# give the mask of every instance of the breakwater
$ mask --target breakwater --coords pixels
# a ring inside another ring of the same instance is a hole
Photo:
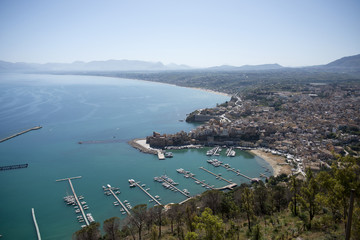
[[[2,166],[0,167],[0,171],[9,170],[24,168],[27,168],[28,166],[28,164],[18,164],[16,165]]]
[[[0,143],[3,142],[4,142],[11,139],[26,133],[34,130],[38,130],[42,128],[41,126],[37,126],[32,128],[31,128],[20,132],[5,138],[1,139],[0,142]]]

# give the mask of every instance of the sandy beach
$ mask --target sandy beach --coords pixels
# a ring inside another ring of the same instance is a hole
[[[267,153],[261,150],[257,150],[259,149],[255,150],[250,150],[249,152],[263,159],[270,164],[273,169],[274,173],[274,176],[277,176],[284,173],[288,175],[291,174],[291,167],[285,162],[285,158],[281,156],[274,155],[271,153]]]

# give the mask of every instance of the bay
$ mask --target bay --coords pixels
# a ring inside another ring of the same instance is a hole
[[[142,153],[127,144],[130,139],[141,138],[150,135],[155,131],[162,133],[174,133],[182,130],[189,131],[197,126],[183,121],[187,114],[199,108],[212,107],[229,99],[229,97],[200,90],[144,81],[104,77],[0,73],[0,139],[40,124],[43,128],[0,143],[0,166],[28,163],[29,168],[0,172],[0,233],[3,239],[35,239],[36,235],[30,208],[34,208],[43,239],[71,239],[71,235],[80,228],[74,209],[64,204],[63,197],[72,192],[67,181],[59,182],[54,181],[65,177],[83,176],[72,181],[77,194],[83,195],[95,220],[101,223],[112,216],[124,217],[120,212],[118,207],[113,206],[114,198],[103,194],[102,186],[108,184],[121,189],[120,199],[129,201],[132,206],[143,203],[148,203],[149,198],[137,188],[129,188],[128,179],[132,178],[150,187],[150,193],[161,197],[163,204],[182,201],[186,197],[166,189],[154,181],[152,177],[167,174],[179,183],[179,189],[187,188],[192,196],[207,190],[176,172],[176,168],[183,168],[196,174],[198,178],[218,188],[227,184],[198,168],[202,166],[240,184],[249,181],[223,169],[213,167],[206,163],[206,149],[180,150],[174,151],[174,158],[159,162],[156,156]],[[229,158],[222,155],[217,158],[228,163],[248,176],[257,177],[269,166],[265,161],[246,152],[238,151],[236,158]],[[117,142],[104,144],[78,144],[78,141],[113,140]]]

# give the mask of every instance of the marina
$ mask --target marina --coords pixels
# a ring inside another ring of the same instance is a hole
[[[151,105],[156,108],[162,104],[164,98],[159,93],[167,92],[170,103],[167,114],[169,118],[166,132],[190,131],[194,125],[178,122],[178,114],[185,115],[195,108],[210,107],[219,102],[223,102],[229,99],[222,96],[169,86],[149,87],[141,88],[144,83],[131,80],[115,81],[119,86],[106,86],[100,85],[109,78],[95,77],[101,84],[88,86],[93,77],[83,78],[85,84],[80,88],[68,85],[62,86],[65,81],[77,82],[78,76],[51,76],[47,74],[29,77],[20,75],[19,80],[26,79],[39,81],[41,84],[31,81],[34,86],[23,87],[37,110],[24,118],[18,120],[19,112],[13,110],[13,116],[2,120],[3,138],[11,135],[24,126],[35,126],[37,122],[42,122],[43,128],[37,132],[31,132],[1,144],[3,161],[0,166],[28,163],[28,168],[0,172],[3,191],[13,194],[3,194],[0,224],[0,234],[9,239],[37,239],[33,221],[30,215],[31,206],[36,208],[35,212],[43,239],[50,239],[57,235],[59,239],[71,239],[71,235],[81,227],[76,218],[82,213],[75,214],[75,206],[66,204],[62,199],[67,195],[73,195],[68,183],[56,183],[56,179],[82,175],[81,179],[71,181],[78,197],[85,196],[85,200],[79,199],[80,203],[86,200],[89,210],[84,209],[86,215],[89,211],[101,223],[112,216],[127,217],[119,212],[121,206],[113,207],[114,198],[112,194],[107,198],[101,187],[107,183],[121,188],[120,196],[113,191],[122,202],[126,199],[133,205],[148,203],[149,207],[156,202],[149,203],[150,198],[137,189],[129,188],[128,179],[142,180],[140,184],[147,183],[144,189],[151,188],[149,192],[152,196],[161,195],[161,204],[176,203],[188,198],[168,190],[153,181],[153,176],[159,176],[166,172],[178,183],[177,187],[182,190],[186,188],[191,192],[190,196],[197,195],[208,189],[178,175],[174,170],[182,167],[196,174],[195,178],[203,180],[218,187],[226,185],[198,168],[203,166],[216,173],[223,172],[223,177],[227,179],[235,178],[232,172],[213,170],[204,163],[207,159],[206,152],[209,148],[193,147],[188,152],[187,147],[181,150],[172,150],[174,157],[163,161],[158,160],[157,155],[144,154],[129,147],[126,141],[138,137],[143,137],[145,133],[151,133],[155,128],[164,133],[163,108],[155,111],[144,108],[142,113],[134,113],[135,109],[145,106],[143,101],[133,101],[151,95]],[[238,150],[235,158],[226,158],[224,149],[218,159],[229,163],[249,176],[259,176],[260,172],[264,172],[260,165],[248,154],[244,160],[242,151]],[[2,85],[2,93],[8,92],[9,99],[14,101],[16,108],[25,104],[19,100],[27,97],[9,87]],[[120,143],[78,145],[78,141],[99,140],[112,140],[114,135],[118,139],[128,139]],[[117,107],[107,103],[117,101],[132,120],[119,123],[119,119],[122,115]],[[96,99],[91,97],[91,93],[97,96],[101,92],[106,92],[104,102],[100,101],[98,106],[88,105],[83,102],[93,103]],[[150,125],[141,123],[140,119],[150,119],[154,123]],[[131,92],[128,86],[135,86],[140,92]],[[235,183],[247,182],[245,178],[239,177]],[[24,205],[21,200],[25,194],[29,196]],[[26,226],[24,230],[18,231],[16,226]],[[21,217],[28,211],[29,218]],[[13,191],[19,187],[25,190]],[[49,104],[40,104],[49,100]],[[199,101],[198,94],[203,96]],[[50,94],[55,97],[49,99]],[[50,87],[48,82],[53,82]],[[32,99],[33,94],[36,98]]]
[[[133,179],[129,179],[130,186],[131,184],[135,184],[137,186],[145,193],[155,202],[159,205],[161,206],[163,205],[159,202],[158,197],[158,196],[153,197],[153,196],[140,185]]]
[[[83,219],[84,220],[86,225],[89,226],[89,220],[90,222],[94,221],[94,220],[91,214],[85,214],[85,212],[82,205],[79,200],[78,196],[77,196],[74,188],[72,184],[71,179],[78,179],[82,177],[80,176],[76,176],[78,177],[74,177],[62,179],[55,180],[58,182],[63,181],[68,181],[70,186],[73,193],[73,196],[75,200],[78,207],[79,212],[81,212]],[[76,212],[78,213],[77,210]]]
[[[38,130],[42,128],[41,126],[38,126],[31,128],[20,132],[5,138],[0,140],[0,144],[2,142],[4,142],[11,139],[26,133],[34,130]]]
[[[117,196],[113,191],[111,185],[107,184],[108,188],[104,188],[105,192],[106,190],[110,191],[110,192],[121,206],[125,212],[129,215],[131,215],[130,211],[128,209]]]

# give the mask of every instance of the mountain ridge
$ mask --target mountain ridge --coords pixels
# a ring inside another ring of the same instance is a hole
[[[87,62],[79,61],[75,61],[71,63],[47,63],[43,64],[20,62],[13,63],[0,60],[0,70],[5,71],[85,71],[165,71],[188,70],[228,71],[255,71],[274,70],[289,69],[289,67],[284,67],[276,63],[271,64],[249,65],[238,66],[224,65],[205,68],[193,68],[187,65],[170,63],[166,65],[161,62],[155,62],[136,60],[129,60],[125,59],[119,60],[112,60],[100,61],[93,61]],[[316,69],[326,71],[341,71],[360,72],[360,54],[356,55],[344,57],[323,65],[303,67],[293,69]]]

